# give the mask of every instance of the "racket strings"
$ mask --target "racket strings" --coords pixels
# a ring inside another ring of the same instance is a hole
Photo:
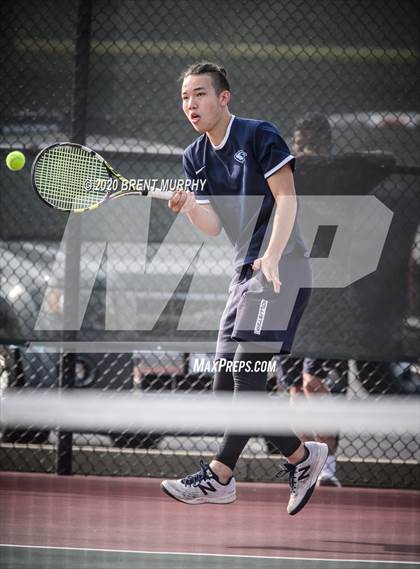
[[[105,199],[107,191],[98,186],[98,181],[105,181],[109,178],[109,174],[103,163],[94,155],[79,147],[62,145],[51,148],[40,157],[35,167],[35,183],[41,197],[52,206],[63,210],[88,209],[98,205]]]

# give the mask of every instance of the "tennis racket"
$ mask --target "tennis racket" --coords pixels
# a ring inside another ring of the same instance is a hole
[[[74,143],[64,142],[50,145],[43,149],[36,157],[32,165],[31,178],[33,188],[41,199],[48,205],[59,210],[69,212],[82,212],[96,209],[100,205],[109,200],[127,195],[136,195],[153,197],[168,200],[174,195],[172,191],[141,189],[137,189],[132,185],[96,152],[90,148]]]

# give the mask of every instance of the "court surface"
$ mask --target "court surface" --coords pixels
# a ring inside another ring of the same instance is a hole
[[[233,504],[188,506],[170,499],[159,491],[159,480],[138,478],[68,477],[40,474],[0,473],[0,568],[5,569],[126,569],[137,568],[164,569],[215,568],[238,569],[361,569],[420,568],[420,491],[319,488],[308,506],[296,516],[289,517],[284,509],[288,498],[288,487],[283,484],[239,484],[237,501]]]

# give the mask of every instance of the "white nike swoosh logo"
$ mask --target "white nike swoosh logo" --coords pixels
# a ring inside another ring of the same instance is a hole
[[[205,169],[205,166],[201,167],[197,172],[196,170],[195,174],[198,174]]]

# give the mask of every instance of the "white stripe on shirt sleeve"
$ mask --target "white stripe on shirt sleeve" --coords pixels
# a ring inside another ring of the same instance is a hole
[[[284,166],[286,164],[295,158],[294,157],[293,155],[289,155],[281,162],[270,170],[264,174],[264,178],[267,179],[269,177]]]

